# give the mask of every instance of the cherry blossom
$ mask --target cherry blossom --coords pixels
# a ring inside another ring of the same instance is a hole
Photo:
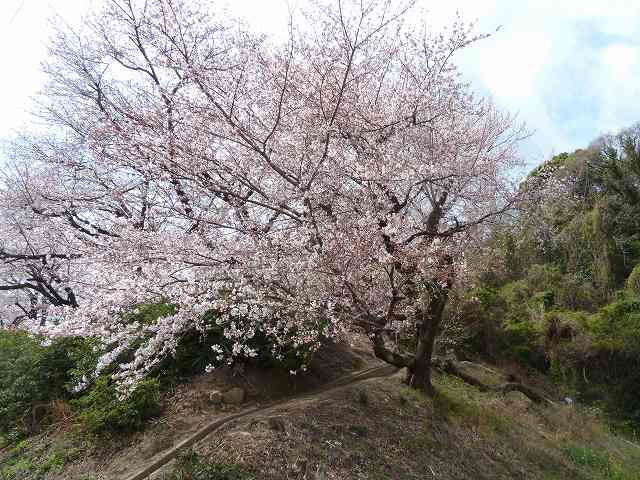
[[[113,0],[80,33],[61,29],[53,40],[46,69],[50,82],[42,93],[40,117],[51,126],[50,134],[21,138],[11,155],[16,169],[3,195],[3,216],[15,210],[20,219],[1,238],[15,238],[15,232],[28,225],[37,240],[35,250],[68,274],[65,280],[74,293],[75,303],[49,302],[47,315],[60,320],[43,326],[49,335],[90,335],[100,337],[106,349],[97,370],[110,366],[126,349],[134,349],[133,361],[118,365],[117,376],[124,393],[172,353],[184,332],[222,326],[227,343],[213,346],[220,364],[258,355],[250,340],[259,333],[268,337],[275,351],[282,345],[313,351],[327,338],[346,338],[357,329],[368,333],[376,356],[409,370],[408,382],[431,392],[430,361],[450,287],[464,267],[463,251],[478,228],[510,208],[516,198],[511,172],[521,164],[516,146],[526,133],[511,115],[500,111],[488,100],[476,97],[453,63],[456,53],[484,37],[459,20],[441,33],[410,25],[411,5],[389,0],[351,1],[309,4],[301,17],[292,19],[287,43],[253,34],[242,22],[219,16],[205,3],[170,0]],[[127,312],[144,302],[161,301],[175,305],[176,311],[146,326],[128,322]],[[417,348],[405,353],[392,341],[398,333],[415,335]]]

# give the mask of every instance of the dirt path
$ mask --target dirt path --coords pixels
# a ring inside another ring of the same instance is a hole
[[[398,369],[389,365],[383,365],[368,368],[341,378],[327,384],[320,388],[304,394],[257,407],[247,409],[238,413],[215,419],[193,434],[162,454],[136,473],[128,476],[121,477],[122,480],[143,480],[171,461],[183,450],[190,447],[224,425],[235,420],[258,413],[265,413],[272,409],[285,405],[290,402],[312,397],[333,390],[347,386],[367,379],[390,376],[396,373]]]

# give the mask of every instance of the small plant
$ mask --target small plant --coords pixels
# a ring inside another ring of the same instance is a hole
[[[225,463],[212,463],[203,458],[191,450],[178,457],[176,466],[171,474],[166,480],[254,480],[256,479],[238,465]]]
[[[365,407],[369,405],[369,397],[366,390],[364,389],[358,389],[356,392],[356,396],[357,402],[361,405]]]
[[[587,447],[575,446],[565,447],[564,452],[575,464],[599,469],[605,469],[609,467],[610,463],[609,457],[593,450]]]
[[[60,469],[66,465],[70,459],[64,454],[56,452],[47,457],[44,461],[38,468],[39,473],[44,474],[52,470]]]
[[[359,437],[367,437],[369,432],[369,428],[365,425],[361,425],[355,424],[349,428],[350,432]]]

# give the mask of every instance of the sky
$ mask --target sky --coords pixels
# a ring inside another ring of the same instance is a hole
[[[492,32],[500,27],[496,33],[461,53],[456,62],[477,93],[490,97],[502,108],[518,115],[533,134],[523,145],[522,151],[528,165],[535,166],[553,154],[585,147],[600,134],[614,132],[640,120],[640,0],[419,0],[419,12],[436,31],[451,23],[457,11],[466,21],[477,21],[478,32]],[[103,0],[0,0],[0,139],[6,139],[29,123],[30,99],[42,88],[43,78],[38,66],[46,55],[46,44],[50,33],[47,19],[56,14],[75,26],[91,8],[97,8]],[[244,17],[260,31],[277,34],[286,30],[289,9],[295,10],[304,4],[304,0],[236,0],[229,4],[230,11]]]

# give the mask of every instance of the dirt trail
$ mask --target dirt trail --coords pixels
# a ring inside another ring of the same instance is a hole
[[[364,369],[331,382],[318,389],[293,397],[288,398],[257,407],[247,409],[241,412],[213,420],[202,428],[162,454],[136,473],[121,477],[121,480],[144,480],[175,458],[183,450],[190,447],[221,427],[235,420],[258,413],[264,413],[291,402],[311,397],[356,383],[367,379],[391,376],[398,372],[398,368],[388,365],[381,365]]]

